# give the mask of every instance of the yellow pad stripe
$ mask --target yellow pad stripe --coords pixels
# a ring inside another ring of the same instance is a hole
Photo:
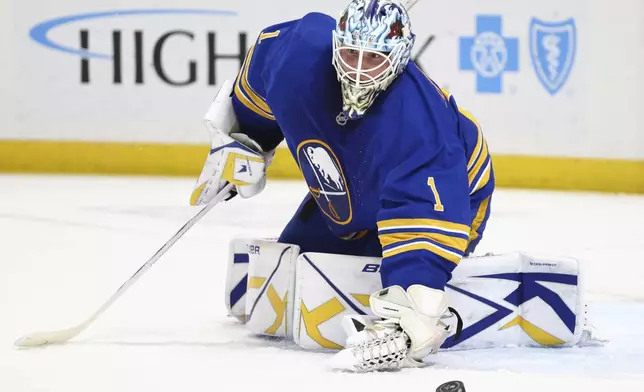
[[[370,307],[370,295],[360,294],[350,294],[353,298],[357,300],[360,304],[366,307]]]
[[[248,281],[247,286],[250,289],[258,289],[262,287],[266,280],[266,278],[252,276],[254,277],[249,277]]]
[[[380,221],[377,224],[379,230],[388,229],[402,229],[425,228],[429,229],[432,228],[465,235],[469,235],[470,227],[466,225],[446,221],[421,218],[414,218],[410,219],[392,219]]]
[[[267,296],[271,305],[276,314],[276,317],[273,324],[268,328],[265,331],[266,334],[274,335],[282,324],[283,320],[285,323],[285,332],[287,329],[287,324],[288,320],[284,318],[286,311],[287,300],[288,296],[288,292],[285,293],[283,299],[280,298],[277,292],[272,284],[268,286]]]
[[[518,316],[503,326],[499,330],[506,329],[517,325],[525,331],[527,335],[531,337],[535,342],[544,346],[552,346],[565,344],[566,342],[562,340],[531,323],[522,317]]]
[[[319,329],[319,326],[345,310],[345,308],[336,297],[310,311],[306,308],[304,301],[301,302],[300,310],[301,314],[301,319],[304,323],[307,335],[323,348],[338,349],[342,349],[342,346],[334,342],[323,337]],[[302,332],[302,328],[300,326],[300,333]]]

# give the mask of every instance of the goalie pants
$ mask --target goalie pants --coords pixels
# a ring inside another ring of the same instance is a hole
[[[300,246],[301,252],[314,252],[349,255],[355,256],[382,257],[382,247],[379,241],[377,228],[370,229],[365,234],[357,235],[352,239],[342,239],[333,234],[327,225],[324,218],[313,197],[309,194],[304,199],[294,216],[284,229],[279,238],[279,242],[294,244]],[[479,191],[472,196],[471,207],[472,229],[466,255],[472,253],[482,238],[490,212],[491,188],[487,195]]]

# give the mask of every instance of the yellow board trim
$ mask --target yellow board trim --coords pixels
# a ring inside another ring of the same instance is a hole
[[[145,143],[83,142],[74,141],[0,140],[0,173],[84,174],[133,175],[186,176],[197,178],[210,151],[209,145]],[[621,193],[644,194],[644,160],[632,160],[525,156],[493,154],[496,185],[500,187],[581,191],[595,191]],[[269,178],[294,179],[303,179],[298,167],[287,148],[278,148],[273,164],[267,169]]]
[[[499,330],[507,329],[514,326],[518,326],[525,331],[527,335],[540,345],[545,346],[555,346],[565,344],[566,342],[562,340],[531,323],[522,317],[518,316],[503,326]]]

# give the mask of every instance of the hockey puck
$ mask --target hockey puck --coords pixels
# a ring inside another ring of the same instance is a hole
[[[466,392],[463,382],[459,381],[449,381],[437,387],[436,392]]]

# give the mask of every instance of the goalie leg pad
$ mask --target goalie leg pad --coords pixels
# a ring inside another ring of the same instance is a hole
[[[535,256],[517,252],[507,254],[464,258],[446,287],[450,305],[463,316],[464,326],[460,339],[455,340],[450,336],[441,348],[471,349],[513,346],[543,347],[548,346],[571,346],[577,344],[586,328],[585,308],[578,260],[571,258],[552,258]]]
[[[348,338],[342,323],[345,316],[362,316],[343,321],[355,323],[357,328],[375,318],[369,306],[369,296],[382,288],[379,271],[381,264],[381,258],[312,253],[299,254],[300,247],[266,240],[234,240],[231,245],[226,293],[226,302],[231,315],[248,322],[246,326],[256,333],[291,338],[304,349],[341,349]],[[463,319],[463,330],[458,340],[448,337],[441,349],[471,349],[513,346],[571,346],[582,342],[588,332],[579,261],[569,258],[546,258],[516,252],[509,254],[464,258],[454,272],[452,280],[445,286],[449,305],[459,312]]]
[[[464,327],[458,341],[451,337],[442,345],[443,349],[472,349],[515,346],[571,346],[577,344],[586,329],[585,308],[580,281],[579,262],[570,258],[542,258],[519,253],[506,254],[463,259],[446,288],[449,306],[459,312],[463,319]],[[342,347],[347,337],[342,326],[344,316],[354,315],[373,316],[368,302],[369,294],[382,288],[379,273],[380,259],[376,258],[306,253],[297,259],[297,280],[295,286],[293,336],[296,343],[305,349],[336,349]]]
[[[228,311],[228,315],[237,318],[241,323],[245,322],[245,309],[248,273],[249,257],[249,251],[253,239],[235,239],[230,242],[229,249],[229,255],[225,288],[225,303]]]
[[[379,271],[381,258],[339,255],[320,253],[304,253],[297,258],[294,307],[293,338],[298,345],[307,349],[342,349],[347,337],[342,325],[343,316],[353,315],[372,316],[369,304],[369,298],[372,293],[381,289]]]
[[[291,336],[291,325],[293,314],[293,303],[295,264],[299,251],[299,246],[264,240],[256,240],[249,243],[249,258],[247,292],[245,303],[246,325],[251,331],[258,334],[282,337]]]

